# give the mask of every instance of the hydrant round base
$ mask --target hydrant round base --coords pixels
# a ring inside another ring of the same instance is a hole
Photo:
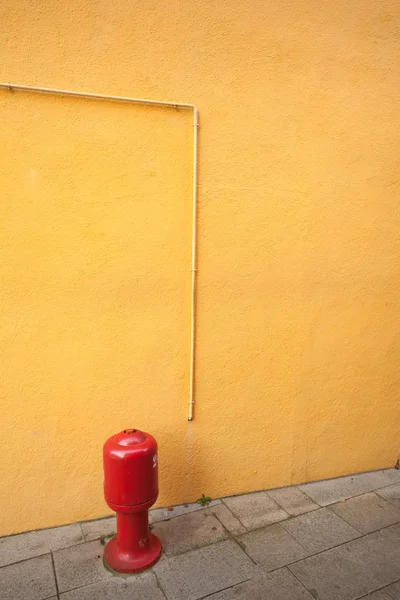
[[[119,573],[139,573],[152,567],[159,559],[161,555],[162,549],[161,543],[157,536],[149,532],[148,542],[147,546],[140,549],[140,554],[127,551],[119,548],[117,536],[113,537],[107,545],[104,552],[104,561],[107,567]]]

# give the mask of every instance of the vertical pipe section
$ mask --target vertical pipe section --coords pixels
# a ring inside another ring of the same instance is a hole
[[[15,90],[73,97],[140,104],[145,105],[162,106],[174,108],[181,108],[193,110],[193,184],[192,207],[192,238],[191,261],[191,296],[190,353],[189,412],[188,421],[192,421],[194,416],[194,394],[195,372],[196,296],[197,248],[197,185],[198,163],[198,139],[199,117],[198,110],[196,106],[192,104],[153,100],[140,98],[110,95],[43,87],[9,83],[5,82],[0,82],[0,88],[8,89],[11,92]]]
[[[192,256],[191,279],[191,320],[190,343],[190,377],[189,400],[189,411],[188,422],[192,421],[194,414],[194,398],[195,368],[195,345],[196,323],[196,303],[197,259],[197,186],[198,164],[198,131],[199,127],[198,110],[195,106],[193,112],[193,126],[194,130],[193,137],[193,188],[192,211]]]

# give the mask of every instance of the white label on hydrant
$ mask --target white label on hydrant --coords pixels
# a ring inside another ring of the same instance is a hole
[[[153,458],[153,467],[154,469],[157,465],[157,455],[154,455]]]

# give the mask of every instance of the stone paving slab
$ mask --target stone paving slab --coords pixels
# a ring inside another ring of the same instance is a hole
[[[317,600],[354,600],[373,592],[396,581],[400,578],[400,538],[386,529],[352,541],[346,544],[310,557],[289,566],[289,568]]]
[[[78,523],[71,525],[36,531],[0,538],[0,567],[9,564],[48,553],[53,550],[64,548],[83,541],[82,531]]]
[[[396,483],[400,482],[400,470],[394,469],[383,470],[371,472],[305,484],[298,486],[301,490],[321,506],[325,506],[368,492]]]
[[[60,595],[60,600],[165,600],[165,596],[158,587],[156,579],[153,573],[148,572],[140,575],[124,578],[115,577],[109,580],[104,581],[67,592]]]
[[[400,483],[380,489],[376,492],[385,499],[396,505],[396,506],[400,508]]]
[[[237,496],[225,498],[222,500],[245,527],[250,530],[258,528],[287,519],[289,516],[277,503],[264,492],[258,492]]]
[[[265,528],[249,532],[238,537],[238,541],[243,547],[248,555],[266,572],[277,569],[308,556],[308,552],[279,524],[275,524]]]
[[[104,546],[98,541],[92,541],[65,549],[54,552],[54,562],[59,591],[63,592],[94,583],[100,580],[112,577],[112,574],[104,568],[103,559]]]
[[[374,493],[368,493],[330,506],[330,509],[355,528],[362,534],[366,534],[400,522],[400,509]]]
[[[184,515],[176,519],[156,523],[153,525],[152,532],[159,537],[162,543],[163,549],[166,555],[176,555],[227,539],[229,535],[220,522],[211,511],[211,509],[205,510]]]
[[[167,508],[154,509],[149,513],[150,517],[150,522],[157,522],[167,520],[190,513],[200,511],[206,508],[212,507],[217,505],[221,503],[221,499],[217,499],[210,502],[207,507],[204,507],[199,504],[195,503],[190,503],[182,505],[170,507],[171,511]]]
[[[116,532],[116,516],[106,518],[92,521],[82,522],[81,527],[82,531],[85,541],[92,541],[98,539],[102,537],[109,537],[113,536]]]
[[[3,567],[0,572],[0,598],[3,600],[42,600],[47,599],[57,593],[55,580],[50,553],[8,566]]]
[[[294,518],[281,524],[311,555],[319,552],[347,542],[360,536],[360,533],[327,508],[320,508],[320,509]]]
[[[228,540],[197,550],[189,552],[185,554],[162,560],[153,568],[161,586],[168,600],[197,600],[211,594],[249,579],[254,575],[255,567],[252,562],[234,540]]]
[[[291,487],[286,487],[268,491],[267,494],[291,516],[297,516],[301,514],[306,513],[319,508],[319,505],[313,502],[310,497],[304,494],[298,487],[295,486]]]
[[[211,596],[209,600],[313,600],[313,596],[309,593],[287,568],[283,568],[268,574],[258,573],[248,582],[242,583]]]
[[[233,514],[224,503],[215,506],[210,509],[213,513],[218,519],[229,533],[233,535],[238,535],[242,533],[246,532],[246,529],[240,522]]]

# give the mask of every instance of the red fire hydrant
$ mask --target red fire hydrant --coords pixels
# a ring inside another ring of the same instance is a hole
[[[149,568],[157,562],[161,554],[162,549],[160,540],[148,530],[148,510],[156,501],[158,494],[157,442],[150,434],[134,429],[126,429],[120,433],[109,438],[104,445],[103,453],[104,465],[104,490],[106,502],[111,509],[117,513],[117,535],[110,540],[105,549],[104,556],[105,564],[110,568],[121,573],[137,573]]]

